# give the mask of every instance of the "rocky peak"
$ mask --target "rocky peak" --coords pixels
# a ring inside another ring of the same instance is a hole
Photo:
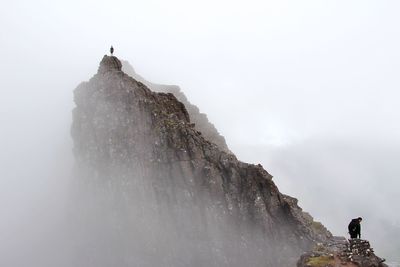
[[[101,60],[100,65],[98,69],[98,73],[101,74],[112,71],[121,71],[122,67],[122,63],[121,62],[118,58],[114,56],[110,56],[104,55],[103,59]]]
[[[78,192],[76,199],[83,199],[79,204],[80,210],[75,217],[80,219],[76,239],[80,241],[85,234],[84,242],[76,246],[83,257],[84,266],[252,266],[257,267],[274,266],[293,266],[302,252],[308,250],[317,242],[321,242],[332,236],[323,226],[314,222],[311,216],[303,212],[295,199],[280,193],[270,174],[261,166],[241,162],[234,155],[215,143],[202,133],[200,129],[209,129],[207,122],[199,128],[194,125],[184,104],[171,93],[153,92],[144,84],[121,71],[121,62],[115,57],[104,56],[97,75],[77,87],[74,93],[76,106],[73,112],[73,123],[71,131],[74,143],[74,151],[77,164]]]

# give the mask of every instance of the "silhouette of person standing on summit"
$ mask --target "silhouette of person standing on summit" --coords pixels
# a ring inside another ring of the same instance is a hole
[[[113,56],[114,49],[112,45],[110,49],[111,56]]]
[[[348,230],[351,238],[361,238],[361,223],[362,219],[363,218],[359,217],[355,219],[352,219],[348,226]]]

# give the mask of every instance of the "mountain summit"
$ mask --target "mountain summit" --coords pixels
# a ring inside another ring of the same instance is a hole
[[[104,56],[96,74],[87,82],[81,83],[74,92],[75,107],[73,117],[72,133],[77,175],[75,200],[81,202],[76,212],[78,232],[74,237],[79,255],[79,264],[86,266],[272,266],[293,266],[301,254],[317,243],[328,239],[332,236],[321,224],[317,223],[297,205],[297,200],[280,193],[271,176],[261,165],[248,164],[240,161],[231,153],[216,131],[209,127],[195,125],[187,108],[172,93],[154,92],[142,82],[123,72],[121,60],[113,56]],[[201,132],[201,128],[209,132],[206,136]]]
[[[122,67],[122,63],[121,62],[117,57],[113,56],[107,56],[105,55],[100,63],[100,65],[98,69],[98,73],[104,73],[112,71],[121,71]]]

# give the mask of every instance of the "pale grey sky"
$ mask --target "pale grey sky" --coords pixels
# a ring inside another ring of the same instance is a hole
[[[34,93],[39,98],[46,93],[44,88],[38,92],[31,87],[62,79],[71,83],[69,88],[56,87],[52,90],[68,90],[81,80],[85,79],[95,71],[99,60],[112,43],[115,47],[117,56],[127,59],[144,76],[155,82],[179,84],[191,100],[209,115],[230,142],[284,143],[318,134],[352,135],[357,136],[362,133],[367,138],[398,138],[400,130],[397,104],[399,81],[399,19],[397,15],[400,5],[397,1],[180,1],[17,1],[3,2],[1,13],[1,45],[3,53],[1,72],[7,73],[5,90],[17,80],[28,94]],[[19,79],[22,74],[29,84]]]

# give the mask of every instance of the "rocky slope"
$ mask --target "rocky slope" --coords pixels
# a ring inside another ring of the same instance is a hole
[[[189,112],[173,93],[152,92],[146,85],[123,72],[121,63],[116,57],[104,56],[97,72],[90,80],[79,85],[74,92],[75,108],[73,112],[73,123],[71,132],[73,137],[77,179],[75,198],[79,203],[79,208],[75,210],[75,234],[70,238],[76,241],[75,266],[294,266],[299,256],[317,243],[327,241],[331,235],[321,224],[314,222],[311,216],[301,210],[296,199],[281,194],[275,185],[270,174],[260,165],[254,165],[241,162],[233,155],[208,123],[193,125],[191,114],[195,117],[199,110]]]
[[[349,267],[353,266],[366,267],[388,267],[384,262],[385,260],[375,255],[373,250],[367,240],[355,239],[346,240],[344,237],[333,237],[326,242],[318,244],[314,247],[313,251],[303,254],[297,264],[297,267],[320,267],[324,266],[331,267]]]

